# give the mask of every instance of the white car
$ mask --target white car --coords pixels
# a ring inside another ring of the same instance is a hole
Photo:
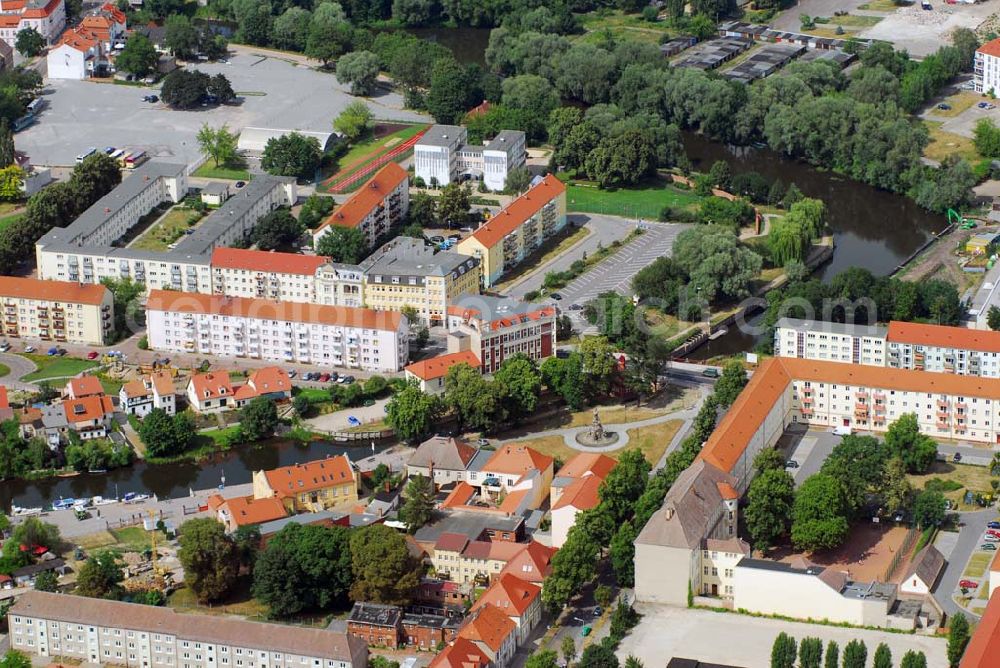
[[[997,537],[991,534],[987,534],[983,536],[983,541],[992,543],[995,542],[1000,542],[1000,538]]]

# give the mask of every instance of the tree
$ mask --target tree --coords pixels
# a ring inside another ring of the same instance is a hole
[[[918,494],[914,502],[913,511],[914,521],[920,529],[924,529],[934,526],[938,526],[944,521],[946,513],[945,508],[945,499],[943,495],[940,491],[930,490],[925,490]]]
[[[772,647],[770,668],[794,668],[797,654],[796,643],[795,639],[786,633],[782,632],[776,637]]]
[[[567,666],[569,666],[577,656],[577,651],[575,639],[570,635],[565,635],[561,642],[561,652]]]
[[[720,299],[738,299],[748,296],[751,283],[760,271],[762,264],[760,256],[742,245],[734,231],[724,227],[709,225],[690,228],[678,235],[673,251],[674,261],[690,276],[689,289],[711,302]]]
[[[906,466],[900,457],[892,457],[886,463],[881,488],[884,505],[890,512],[894,512],[907,506],[913,489],[906,477]]]
[[[124,577],[120,562],[118,553],[108,550],[104,550],[88,558],[78,572],[75,593],[81,596],[116,600],[120,598],[122,592],[121,583]]]
[[[300,179],[311,179],[319,167],[322,156],[321,148],[318,141],[315,137],[307,137],[296,132],[292,132],[282,136],[269,138],[265,146],[261,160],[261,168],[271,174],[285,176],[294,176]]]
[[[928,436],[920,433],[916,413],[908,413],[901,416],[889,426],[885,438],[886,447],[895,456],[901,457],[906,464],[908,472],[918,474],[926,472],[937,458],[937,443]]]
[[[799,656],[800,668],[821,668],[823,652],[823,644],[821,638],[811,637],[807,637],[802,639],[799,646]]]
[[[33,26],[19,30],[16,36],[15,48],[24,58],[32,58],[40,54],[46,45],[45,39]],[[125,54],[124,50],[119,56],[120,59]]]
[[[748,505],[744,513],[747,529],[753,541],[754,548],[766,552],[781,537],[787,533],[795,498],[794,481],[791,475],[782,468],[771,468],[762,472],[752,481],[748,493]]]
[[[227,104],[235,100],[236,95],[231,83],[225,75],[220,73],[211,77],[206,84],[206,90],[207,94],[214,96],[219,104]]]
[[[335,200],[331,197],[326,197],[314,194],[307,198],[300,209],[299,216],[299,221],[304,228],[311,229],[315,229],[319,224],[333,209],[335,205]]]
[[[400,519],[406,523],[409,531],[414,532],[431,520],[435,505],[434,492],[434,485],[430,478],[418,474],[410,479],[405,491],[405,502],[399,513]]]
[[[524,354],[519,353],[504,360],[500,367],[494,375],[494,381],[500,385],[507,404],[510,415],[516,419],[531,414],[535,411],[539,394],[541,389],[541,376],[534,362]]]
[[[559,106],[559,95],[546,78],[535,75],[521,75],[508,78],[503,81],[502,87],[503,93],[501,101],[503,107],[512,110],[519,110],[525,112],[527,119],[543,128],[552,110]]]
[[[824,668],[839,668],[839,647],[837,643],[832,640],[828,642],[824,662]]]
[[[164,39],[165,45],[175,57],[186,60],[191,60],[197,57],[201,42],[201,33],[191,22],[190,18],[182,13],[168,16],[165,20],[165,34]]]
[[[747,375],[742,363],[737,360],[734,360],[726,363],[720,378],[716,382],[714,388],[714,394],[720,406],[727,407],[733,403],[746,385],[748,381]]]
[[[1000,130],[992,120],[988,118],[980,118],[977,122],[974,129],[974,143],[977,151],[983,156],[989,158],[1000,157]]]
[[[5,117],[0,119],[0,169],[5,169],[9,167],[16,166],[16,156],[13,135],[9,121]]]
[[[43,571],[36,576],[34,583],[34,589],[38,591],[53,592],[57,591],[58,587],[58,577],[54,571],[48,570],[47,571]]]
[[[344,604],[353,578],[350,547],[351,532],[347,527],[335,526],[304,525],[290,523],[272,537],[257,558],[253,568],[253,596],[267,605],[271,616],[284,617],[306,610],[324,610],[335,604]]]
[[[6,652],[0,661],[0,668],[29,668],[33,665],[30,659],[24,654],[16,650],[11,649]]]
[[[926,656],[921,652],[910,650],[903,656],[903,658],[899,668],[927,668]]]
[[[556,651],[551,650],[538,650],[531,655],[525,662],[525,668],[559,668]]]
[[[234,540],[227,534],[223,525],[214,518],[202,518],[185,521],[179,528],[179,536],[180,548],[178,552],[178,558],[184,569],[185,583],[195,594],[201,604],[221,600],[230,592],[236,580],[240,565],[238,549]]]
[[[500,384],[488,381],[476,370],[465,363],[450,367],[445,377],[444,402],[454,409],[461,425],[467,428],[490,431],[507,417],[507,412]]]
[[[656,157],[650,134],[640,130],[627,130],[620,135],[603,139],[587,155],[584,167],[589,177],[597,181],[602,188],[618,187],[637,183],[647,176],[656,166]]]
[[[540,368],[545,386],[559,394],[571,410],[578,410],[583,407],[585,399],[583,388],[582,356],[574,351],[569,357],[564,359],[553,357],[546,359]]]
[[[305,49],[310,28],[312,15],[308,10],[301,7],[291,6],[273,21],[272,42],[279,48],[296,51],[301,51]]]
[[[271,212],[258,221],[250,233],[250,241],[263,251],[269,251],[294,242],[303,234],[303,227],[299,221],[294,218],[288,209],[281,208]]]
[[[843,656],[843,668],[865,668],[867,657],[867,649],[864,642],[856,639],[848,642],[845,648]]]
[[[601,507],[608,510],[615,525],[619,524],[631,516],[635,503],[641,495],[646,486],[651,467],[640,449],[635,448],[627,450],[621,454],[617,463],[607,476],[598,491]]]
[[[21,199],[23,195],[22,187],[24,182],[24,171],[18,165],[11,165],[0,169],[0,199],[7,201],[12,201]]]
[[[624,668],[644,668],[644,665],[642,661],[633,655],[629,654],[626,658],[624,665],[623,663]],[[648,8],[651,9],[655,12],[655,9],[651,7]]]
[[[248,440],[253,441],[272,436],[279,422],[275,402],[265,397],[255,397],[241,410],[240,421],[241,431]]]
[[[792,524],[791,533],[792,541],[797,548],[812,551],[831,548],[839,546],[846,537],[849,529],[846,517],[847,507],[842,486],[836,479],[829,475],[818,473],[806,479],[797,491],[792,512]]]
[[[873,661],[873,668],[893,668],[893,666],[890,648],[884,643],[880,643],[875,650]]]
[[[181,453],[188,449],[192,443],[195,436],[194,426],[190,417],[183,413],[170,417],[163,409],[155,408],[142,419],[139,429],[139,435],[146,447],[148,454],[152,457],[170,457]]]
[[[350,51],[353,35],[351,24],[346,22],[333,23],[333,24],[316,20],[318,9],[326,5],[331,5],[335,3],[322,3],[317,9],[313,16],[313,21],[309,28],[306,44],[305,53],[308,57],[320,60],[324,67],[328,67],[330,63]]]
[[[333,123],[334,129],[345,137],[348,141],[354,142],[371,132],[373,115],[368,106],[363,101],[357,100],[346,106]]]
[[[369,51],[362,50],[345,54],[337,62],[336,74],[338,82],[350,86],[351,95],[364,96],[371,95],[374,91],[377,77],[379,73],[379,59],[377,55]]]
[[[220,128],[213,129],[206,122],[199,131],[196,137],[202,151],[212,158],[216,167],[231,163],[236,157],[238,135],[228,129],[228,125],[224,124]]]
[[[885,449],[878,440],[869,436],[849,435],[844,436],[828,457],[821,468],[821,472],[836,480],[840,484],[849,511],[854,514],[865,505],[868,495],[880,492],[884,479],[884,470],[886,459]]]
[[[427,109],[438,123],[450,124],[458,121],[469,107],[469,92],[467,85],[466,72],[453,57],[444,57],[435,61],[431,71],[429,89],[425,100]]]
[[[397,532],[388,526],[377,524],[352,531],[350,538],[350,550],[354,581],[350,589],[351,599],[379,603],[403,605],[409,602],[413,592],[419,582],[422,568],[410,554],[404,538]]]
[[[145,77],[155,70],[159,60],[159,56],[150,39],[140,32],[133,32],[128,38],[121,52],[115,60],[116,67],[121,70],[130,73],[139,78]]]
[[[994,305],[988,311],[987,323],[990,329],[994,331],[1000,330],[1000,308]]]
[[[619,662],[612,648],[608,645],[604,643],[592,643],[585,648],[576,668],[619,668]]]
[[[453,182],[443,188],[436,202],[438,218],[441,224],[446,227],[459,226],[466,220],[471,209],[471,191],[467,184],[463,186]]]
[[[516,167],[508,171],[504,189],[506,193],[514,195],[520,195],[527,191],[530,185],[532,178],[530,171],[525,167]]]
[[[396,433],[401,439],[412,442],[432,431],[440,413],[440,403],[437,397],[425,393],[414,383],[408,383],[406,387],[394,394],[386,405],[386,422]]]
[[[316,245],[316,253],[321,256],[330,257],[332,261],[350,264],[356,264],[365,257],[368,247],[367,240],[363,231],[357,228],[350,228],[333,225],[329,227],[327,232],[320,239]]]
[[[207,93],[209,76],[197,70],[177,69],[168,74],[164,79],[161,89],[161,97],[166,104],[179,109],[190,109],[201,103]]]

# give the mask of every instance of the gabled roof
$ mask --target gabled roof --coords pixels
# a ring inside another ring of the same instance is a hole
[[[600,501],[598,491],[604,480],[595,475],[589,475],[582,478],[578,478],[568,485],[552,508],[554,510],[570,506],[578,510],[585,510],[596,507]]]
[[[465,548],[469,541],[467,537],[463,535],[454,533],[442,533],[439,537],[434,546],[435,551],[462,552]]]
[[[959,327],[895,321],[890,321],[888,329],[887,341],[909,344],[990,352],[1000,352],[1000,333],[986,330],[978,330]]]
[[[347,455],[336,455],[319,460],[266,471],[264,475],[270,487],[279,497],[296,495],[300,493],[321,489],[354,481],[354,470]]]
[[[997,664],[997,657],[1000,657],[1000,590],[996,590],[991,597],[984,613],[966,649],[959,668],[995,668]]]
[[[943,555],[934,545],[929,544],[916,554],[911,562],[909,570],[904,581],[915,577],[919,578],[929,589],[933,587],[945,565],[945,560]]]
[[[405,371],[424,381],[445,377],[450,368],[459,364],[467,364],[474,369],[479,369],[481,365],[479,357],[470,350],[440,355],[413,363],[405,367]]]
[[[566,191],[565,185],[551,174],[546,176],[536,185],[512,202],[474,232],[471,236],[487,248],[491,248],[537,213],[548,203]]]
[[[553,463],[553,458],[542,454],[525,445],[513,443],[504,445],[497,450],[483,468],[487,471],[520,476],[533,471],[542,471],[550,467]]]
[[[233,396],[234,392],[228,374],[221,372],[210,372],[193,375],[189,381],[189,385],[193,387],[196,398],[200,402],[210,399],[217,399],[223,397]]]
[[[114,413],[114,406],[111,397],[103,396],[89,396],[81,399],[73,399],[64,401],[62,405],[64,409],[67,422],[71,424],[95,420],[102,420]]]
[[[588,475],[594,475],[603,480],[618,462],[604,454],[580,452],[570,459],[558,471],[557,476],[563,478],[581,478]]]
[[[515,631],[516,625],[512,620],[495,606],[491,604],[484,604],[475,615],[468,617],[465,624],[459,631],[459,637],[484,645],[496,655],[501,649],[505,640]]]
[[[477,449],[469,445],[465,441],[451,437],[435,436],[421,443],[408,462],[409,466],[428,468],[432,465],[435,469],[464,471],[477,452]]]
[[[209,498],[209,505],[216,509],[221,508],[232,520],[238,526],[256,525],[286,517],[288,513],[281,500],[277,498],[270,498],[256,499],[252,496],[238,497],[224,499],[218,493]]]
[[[501,574],[509,573],[523,580],[540,584],[551,572],[551,566],[552,558],[558,549],[543,544],[537,541],[532,541],[508,561]]]
[[[1000,38],[984,43],[976,51],[987,55],[1000,58]]]
[[[514,617],[519,617],[525,613],[533,602],[537,600],[541,592],[541,587],[534,584],[520,579],[509,573],[500,575],[494,583],[485,591],[470,609],[474,611],[488,604],[494,605],[509,616]]]
[[[428,668],[488,668],[491,660],[474,643],[464,638],[458,637],[454,642],[439,653],[431,661]]]
[[[155,371],[150,376],[150,381],[154,390],[158,395],[163,396],[171,395],[175,394],[175,390],[172,378],[168,372],[160,371]]]
[[[395,188],[408,179],[407,172],[400,167],[397,163],[390,161],[350,197],[346,202],[336,209],[332,213],[314,232],[314,237],[320,233],[325,227],[333,225],[343,227],[354,228],[361,224],[385,199]]]
[[[218,247],[213,250],[211,258],[211,265],[213,269],[232,269],[253,272],[289,274],[308,276],[314,275],[317,269],[326,262],[328,258],[312,255],[302,255],[294,253],[270,252],[223,247]]]
[[[127,398],[132,399],[151,396],[152,393],[141,380],[137,379],[124,384],[121,389],[121,390]]]
[[[282,392],[291,392],[291,381],[287,373],[283,368],[276,366],[259,368],[250,374],[247,384],[252,386],[258,394],[268,394]]]
[[[71,379],[67,384],[66,389],[66,395],[78,398],[90,396],[100,396],[104,394],[103,386],[100,381],[96,376],[87,375]]]

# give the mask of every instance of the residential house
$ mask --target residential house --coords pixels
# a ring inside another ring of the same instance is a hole
[[[465,480],[470,463],[481,454],[480,450],[468,444],[460,438],[440,436],[434,436],[421,443],[406,463],[406,473],[408,478],[421,475],[432,479],[436,487]]]
[[[287,510],[280,498],[268,498],[256,499],[252,496],[225,498],[218,494],[214,494],[208,498],[209,509],[216,513],[216,517],[226,528],[227,532],[232,533],[244,526],[257,526],[289,516]]]
[[[84,375],[70,380],[65,387],[63,394],[63,398],[74,399],[81,399],[93,396],[103,396],[105,393],[99,378],[91,375]]]
[[[383,167],[368,181],[351,195],[347,201],[335,209],[332,213],[313,233],[314,244],[318,246],[319,241],[335,227],[341,227],[358,229],[363,233],[369,248],[374,247],[378,240],[388,234],[391,228],[402,223],[408,213],[409,201],[409,182],[407,172],[395,162],[390,161]]]
[[[403,615],[402,609],[397,606],[357,601],[353,606],[347,621],[347,629],[349,633],[362,639],[370,646],[394,649],[400,645],[401,622]]]
[[[257,369],[250,373],[245,384],[236,388],[233,395],[235,407],[240,408],[256,398],[261,397],[274,402],[285,402],[291,400],[292,388],[291,381],[286,371],[280,367],[274,366]]]
[[[478,371],[481,366],[480,361],[476,354],[470,350],[465,350],[458,352],[444,354],[422,360],[408,365],[404,370],[406,379],[416,381],[423,392],[428,394],[441,395],[445,390],[444,382],[448,372],[452,367],[461,364],[466,364]]]
[[[69,422],[66,414],[66,410],[63,404],[51,404],[42,406],[40,419],[41,425],[41,429],[47,442],[52,450],[57,450],[61,443],[67,442],[69,437]]]
[[[597,506],[599,502],[598,491],[605,478],[616,464],[615,460],[598,453],[579,453],[569,460],[559,471],[553,480],[550,495],[552,546],[558,548],[564,544],[569,530],[573,525],[578,514],[583,511]]]
[[[317,512],[336,506],[348,506],[358,502],[358,478],[356,470],[346,455],[338,455],[306,463],[283,467],[267,471],[256,471],[253,475],[253,495],[255,499],[280,498],[289,512]]]
[[[470,612],[474,612],[486,605],[494,605],[517,625],[517,645],[523,644],[540,621],[541,615],[541,586],[522,580],[514,575],[507,573],[498,576],[489,587],[480,596],[472,607]]]
[[[114,71],[114,56],[124,45],[126,30],[126,16],[111,3],[107,3],[99,9],[85,16],[74,26],[65,30],[55,45],[47,54],[48,76],[54,79],[72,79],[81,80],[90,77],[107,77]]]
[[[155,408],[159,408],[172,417],[176,412],[176,394],[172,377],[167,371],[155,371],[147,376],[142,376],[123,385],[119,393],[119,405],[121,410],[127,414],[134,415],[140,418],[144,417]]]
[[[535,584],[541,587],[545,578],[552,572],[552,559],[558,548],[548,546],[533,540],[507,562],[500,575],[511,574],[522,580]]]
[[[933,545],[929,544],[916,554],[911,561],[910,566],[905,577],[900,585],[900,592],[907,594],[927,595],[931,592],[945,566],[945,559],[942,553]]]
[[[470,585],[431,577],[423,577],[414,596],[414,603],[424,604],[444,609],[459,610],[464,610],[466,606],[471,600],[473,589]]]
[[[405,612],[401,621],[401,635],[404,645],[423,651],[435,651],[438,646],[455,640],[465,614],[455,611],[443,610],[434,612],[426,612],[409,611]]]
[[[221,412],[232,407],[234,400],[234,390],[228,374],[224,372],[210,372],[192,375],[187,386],[186,393],[188,404],[196,413],[208,413]]]
[[[549,495],[553,476],[554,459],[538,452],[527,446],[516,444],[507,444],[499,447],[489,459],[483,467],[480,480],[470,480],[469,484],[480,489],[483,494],[492,498],[502,493],[508,497],[515,492],[524,492],[528,498],[528,506],[533,509],[539,508]]]
[[[506,668],[514,656],[517,646],[517,626],[504,613],[490,603],[483,606],[467,619],[464,626],[459,630],[459,637],[468,640],[486,654],[494,668]]]
[[[200,198],[201,202],[208,206],[215,207],[221,206],[230,196],[230,188],[229,184],[222,182],[210,182],[200,191]]]
[[[491,662],[487,654],[476,644],[462,637],[458,637],[430,661],[429,668],[489,668]]]
[[[108,435],[108,429],[114,414],[114,406],[111,397],[103,396],[89,396],[79,399],[73,399],[65,400],[61,405],[64,411],[68,426],[83,440],[102,438]]]
[[[471,540],[462,534],[450,533],[442,533],[433,548],[430,560],[437,577],[460,583],[470,583],[487,584],[501,572],[512,559],[524,549],[524,544],[506,541]]]

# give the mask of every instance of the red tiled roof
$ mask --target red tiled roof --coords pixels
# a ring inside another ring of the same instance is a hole
[[[389,331],[398,331],[402,315],[395,311],[379,311],[370,309],[291,302],[286,302],[160,290],[152,290],[147,301],[147,310],[200,314],[215,314],[248,318],[311,323]]]
[[[248,379],[248,385],[252,385],[258,394],[285,393],[291,393],[291,381],[286,371],[280,367],[275,366],[259,368],[251,373]]]
[[[542,181],[505,207],[486,223],[477,229],[471,236],[478,240],[484,247],[491,248],[529,219],[555,198],[566,191],[566,186],[553,175],[546,175]]]
[[[502,647],[504,642],[516,629],[515,623],[494,605],[486,604],[479,609],[474,617],[469,617],[459,632],[459,637],[475,642],[480,642],[486,645],[493,653],[498,653]]]
[[[0,276],[0,297],[28,299],[69,303],[100,305],[108,293],[108,289],[104,285],[94,284],[84,284],[73,282],[40,280],[36,279],[5,276]]]
[[[233,396],[234,392],[228,374],[215,372],[210,372],[195,375],[190,378],[189,382],[193,387],[195,395],[199,402],[209,399],[216,399],[225,396]]]
[[[996,57],[1000,57],[1000,38],[994,39],[984,44],[977,49],[977,51],[990,56]]]
[[[604,479],[591,475],[574,480],[564,491],[552,508],[554,510],[565,507],[571,506],[579,510],[585,510],[596,507],[600,501],[598,491]]]
[[[960,668],[996,668],[1000,655],[1000,590],[996,590],[992,595],[969,643],[966,649],[960,664]]]
[[[251,496],[224,499],[219,495],[214,495],[210,499],[210,504],[223,509],[237,526],[254,525],[286,517],[288,513],[281,500],[277,498],[271,498],[255,499]]]
[[[155,371],[150,376],[150,380],[155,391],[161,396],[173,395],[175,392],[172,376],[168,372],[160,371]]]
[[[89,396],[84,398],[63,401],[63,406],[68,423],[73,424],[87,421],[102,420],[114,413],[114,406],[111,398],[106,396]]]
[[[532,541],[508,561],[501,573],[509,573],[523,580],[540,584],[551,572],[551,563],[553,555],[557,552],[557,548],[549,547],[537,541]]]
[[[343,204],[335,210],[314,232],[314,237],[326,227],[332,225],[351,228],[357,227],[389,194],[408,178],[407,172],[400,167],[397,163],[390,161],[359,189]]]
[[[223,247],[218,247],[213,250],[211,261],[212,268],[234,269],[255,272],[290,274],[308,276],[314,275],[317,269],[329,259],[321,256],[302,255],[293,253],[270,252]]]
[[[458,352],[440,355],[408,365],[405,370],[423,381],[444,377],[452,366],[464,363],[475,369],[479,369],[481,365],[479,358],[471,351],[462,351]]]
[[[279,496],[293,496],[297,494],[329,487],[355,481],[354,472],[347,455],[338,455],[315,461],[266,471],[264,475],[271,489]]]
[[[542,588],[534,584],[520,579],[511,574],[501,574],[495,582],[485,591],[470,609],[474,611],[488,604],[492,604],[509,616],[520,617],[540,595]]]
[[[557,477],[581,478],[589,474],[594,475],[601,479],[605,478],[615,466],[617,462],[606,455],[598,453],[589,453],[581,452],[574,456],[563,465],[557,473]]]
[[[729,482],[718,482],[717,485],[721,498],[725,500],[734,500],[739,498],[739,495]]]
[[[433,549],[451,552],[462,552],[469,542],[467,537],[461,534],[444,532],[439,536]]]
[[[104,394],[104,389],[99,379],[95,376],[87,375],[71,379],[67,384],[66,389],[66,394],[75,398],[91,396],[99,396]]]
[[[496,318],[484,323],[483,329],[494,331],[520,323],[522,319],[537,320],[547,317],[553,317],[557,314],[554,306],[543,306],[536,309],[509,316]],[[483,320],[483,314],[478,308],[456,305],[448,305],[448,315],[461,318],[465,321],[473,319]]]
[[[456,638],[454,642],[439,653],[431,661],[428,668],[487,668],[490,664],[489,658],[472,642],[464,638]]]
[[[454,488],[440,504],[440,508],[454,508],[467,505],[468,503],[476,493],[476,489],[464,481],[459,481]]]
[[[905,322],[891,321],[888,328],[887,341],[919,345],[971,350],[986,352],[1000,352],[1000,332],[970,329],[959,327]]]
[[[122,390],[127,398],[136,398],[140,397],[151,396],[151,392],[141,380],[137,379],[124,384]]]
[[[48,18],[64,0],[50,0],[44,7],[38,8],[27,8],[19,16],[26,18]],[[5,6],[5,11],[7,11],[7,7]]]
[[[485,471],[516,475],[522,475],[534,470],[543,471],[553,464],[553,458],[542,454],[527,446],[515,443],[505,445],[498,449],[487,462],[484,468]]]
[[[0,385],[0,409],[5,409],[10,408],[8,397],[8,392],[6,386]]]

